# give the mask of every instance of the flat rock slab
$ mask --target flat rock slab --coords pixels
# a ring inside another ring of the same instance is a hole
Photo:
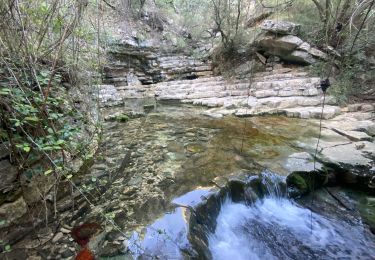
[[[313,171],[314,169],[314,160],[312,156],[308,153],[306,152],[302,152],[300,153],[295,153],[289,156],[284,166],[287,170],[291,172],[296,171]],[[322,168],[322,164],[318,162],[315,163],[315,168],[316,170],[320,170]]]
[[[290,34],[295,35],[299,32],[301,25],[290,22],[284,21],[265,20],[261,25],[261,29],[266,31],[278,34]]]
[[[355,142],[362,141],[372,141],[372,137],[365,133],[366,132],[354,131],[347,131],[336,128],[331,129],[341,135],[345,136],[350,140]]]
[[[340,113],[341,112],[340,107],[334,106],[325,106],[325,107],[322,114],[322,110],[321,107],[300,107],[294,108],[284,109],[281,111],[285,111],[286,115],[290,117],[304,118],[306,119],[310,118],[314,118],[319,119],[322,115],[323,119],[330,119],[334,117]]]
[[[334,163],[341,164],[345,164],[355,166],[370,166],[375,162],[370,158],[375,156],[374,151],[375,153],[375,144],[371,142],[361,142],[361,147],[358,147],[359,144],[354,143],[342,144],[343,145],[331,143],[331,145],[326,147],[321,151],[320,155],[330,161]]]

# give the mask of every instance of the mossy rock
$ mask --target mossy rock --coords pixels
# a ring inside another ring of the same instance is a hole
[[[364,222],[369,226],[372,233],[375,234],[375,197],[366,197],[365,202],[360,204],[360,205],[359,209],[362,217],[364,218]]]
[[[121,115],[117,115],[115,118],[116,121],[121,122],[126,122],[130,120],[128,119],[130,119],[128,115],[124,114],[119,114]]]
[[[286,182],[287,184],[288,192],[291,197],[299,197],[306,194],[311,191],[319,188],[326,184],[328,180],[328,175],[326,172],[320,171],[305,172],[301,171],[296,171],[287,176]]]
[[[287,184],[289,192],[289,194],[293,197],[297,197],[302,195],[308,193],[309,189],[308,185],[304,178],[298,172],[294,172],[287,177]]]
[[[149,111],[154,109],[155,107],[155,105],[153,104],[146,104],[143,106],[144,110],[145,110]]]
[[[185,147],[187,151],[194,154],[196,153],[200,153],[204,151],[205,149],[206,148],[202,145],[198,143],[194,143],[186,145],[186,147]]]

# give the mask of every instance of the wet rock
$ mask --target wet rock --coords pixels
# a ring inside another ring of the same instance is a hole
[[[156,212],[160,212],[166,209],[166,202],[164,197],[160,194],[156,194],[151,197],[148,197],[146,201],[142,203],[139,207],[135,209],[136,214],[142,218],[140,219],[146,220],[150,219]]]
[[[186,150],[191,153],[200,153],[204,151],[205,147],[202,145],[198,143],[194,143],[186,145]]]
[[[289,171],[291,172],[296,171],[313,171],[314,169],[314,161],[313,156],[306,152],[303,152],[299,153],[295,153],[289,156],[286,163],[285,164],[285,168]],[[322,164],[320,162],[316,162],[315,165],[315,169],[319,170],[322,168]]]
[[[290,174],[287,178],[287,183],[289,191],[289,192],[293,198],[295,196],[297,197],[304,194],[308,193],[309,189],[309,187],[304,177],[297,173],[292,173],[294,174]]]
[[[112,242],[118,240],[119,237],[122,237],[122,233],[119,231],[112,231],[108,233],[107,233],[105,237],[106,240],[110,242]]]
[[[244,200],[248,203],[250,204],[253,203],[259,199],[258,195],[256,193],[253,189],[254,188],[248,187],[246,187],[244,191]]]
[[[98,254],[99,255],[102,257],[111,257],[120,256],[124,255],[126,248],[124,244],[122,243],[118,243],[110,242],[106,241],[104,245],[99,249]],[[125,259],[127,259],[126,257]]]
[[[306,194],[311,191],[320,188],[328,182],[328,173],[319,171],[304,172],[298,171],[292,173],[288,175],[286,180],[288,191],[289,196],[294,197],[299,197]]]
[[[73,251],[69,248],[65,249],[61,252],[62,259],[63,258],[69,258],[75,255],[75,251]]]

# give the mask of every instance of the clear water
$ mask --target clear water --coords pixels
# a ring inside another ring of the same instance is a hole
[[[322,216],[311,212],[307,209],[301,207],[294,202],[285,198],[278,198],[273,195],[256,202],[251,206],[233,202],[228,199],[223,203],[221,211],[217,219],[217,226],[214,234],[209,235],[210,250],[214,259],[296,259],[306,258],[311,259],[375,259],[375,245],[359,222],[357,227],[343,221],[326,219]]]

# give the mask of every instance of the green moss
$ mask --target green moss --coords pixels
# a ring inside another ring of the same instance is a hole
[[[361,203],[359,207],[360,213],[364,220],[370,227],[373,230],[375,230],[375,198],[373,197],[368,197],[363,201],[365,202]]]
[[[200,144],[196,143],[192,143],[194,144],[189,144],[186,146],[186,150],[191,153],[199,153],[203,152],[204,148],[204,146]]]
[[[146,110],[153,110],[155,107],[155,105],[153,104],[146,104],[142,107]]]
[[[308,192],[308,185],[305,180],[298,172],[294,172],[287,177],[287,185],[294,188],[298,189],[300,193],[304,193]]]
[[[121,115],[117,115],[115,118],[116,121],[121,122],[126,122],[130,119],[128,115],[124,114],[119,114]]]

